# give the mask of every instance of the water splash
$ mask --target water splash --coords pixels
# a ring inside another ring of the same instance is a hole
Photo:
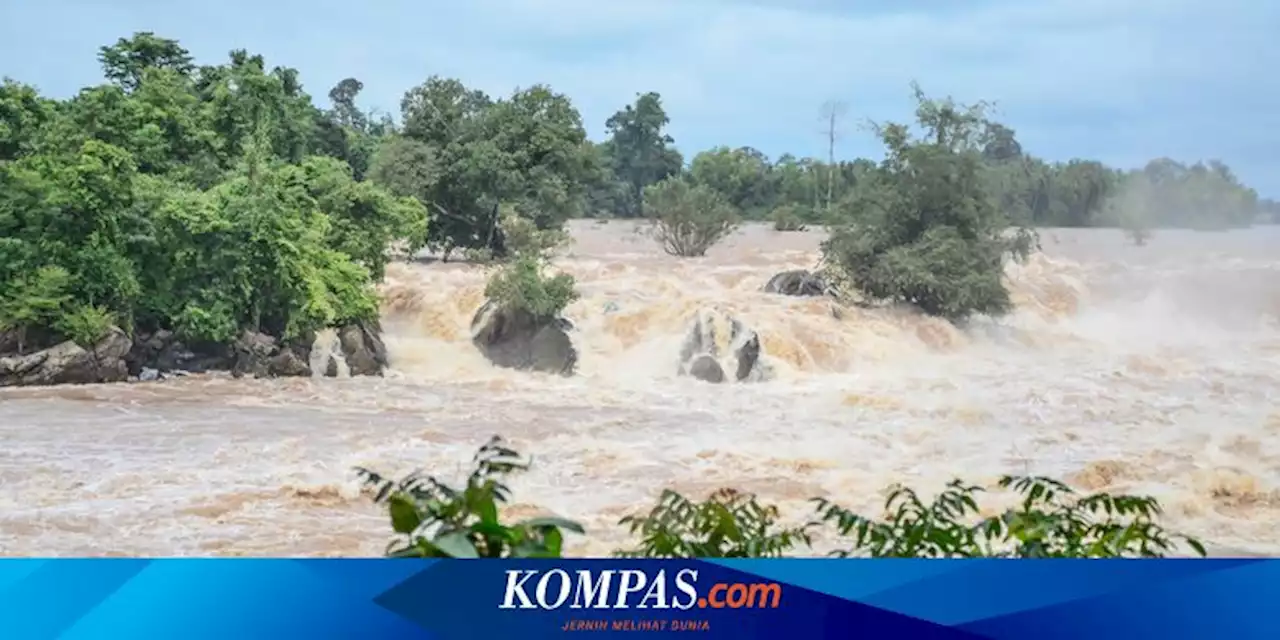
[[[664,487],[699,493],[727,485],[760,493],[794,520],[805,518],[809,496],[822,495],[874,514],[887,484],[905,481],[929,491],[956,475],[982,482],[1006,471],[1070,477],[1083,488],[1151,492],[1165,503],[1171,525],[1233,550],[1280,553],[1280,379],[1280,263],[1275,256],[1276,229],[1224,234],[1163,234],[1142,250],[1127,246],[1119,232],[1059,229],[1060,242],[1007,272],[1017,312],[999,321],[979,318],[962,328],[903,309],[845,309],[836,315],[828,301],[763,294],[759,288],[777,271],[814,266],[821,235],[750,227],[698,260],[665,257],[624,223],[576,225],[575,244],[555,265],[577,277],[583,297],[569,308],[582,374],[571,379],[493,369],[469,343],[469,324],[483,297],[485,269],[461,264],[394,264],[383,287],[385,336],[394,370],[385,378],[239,380],[214,376],[141,384],[0,390],[0,549],[12,554],[69,555],[377,555],[385,544],[386,521],[360,494],[350,470],[355,464],[397,473],[420,467],[459,479],[475,447],[496,432],[537,458],[533,471],[514,482],[518,514],[554,512],[584,521],[592,537],[569,540],[574,553],[603,553],[624,542],[617,518],[646,505]],[[758,332],[776,375],[769,383],[695,386],[677,375],[680,346],[696,313],[722,309]],[[341,353],[333,335],[317,337],[315,359]]]

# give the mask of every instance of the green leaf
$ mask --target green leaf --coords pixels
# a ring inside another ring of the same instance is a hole
[[[422,524],[422,518],[415,503],[411,500],[402,495],[393,495],[389,502],[389,509],[394,531],[398,533],[407,535],[413,533]]]
[[[453,558],[470,559],[478,558],[479,554],[465,533],[459,532],[452,532],[437,537],[431,542],[435,547],[448,556]]]
[[[477,515],[483,524],[494,524],[498,523],[498,513],[495,501],[488,494],[475,500],[474,507]]]

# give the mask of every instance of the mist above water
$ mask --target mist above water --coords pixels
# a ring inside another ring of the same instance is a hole
[[[547,510],[585,522],[591,536],[569,541],[574,553],[604,553],[625,542],[617,519],[649,504],[663,487],[701,493],[724,485],[757,492],[797,520],[807,515],[806,498],[822,495],[874,515],[889,483],[905,482],[931,491],[956,475],[981,483],[1007,472],[1065,476],[1083,488],[1150,493],[1164,501],[1169,524],[1218,547],[1280,554],[1280,228],[1210,233],[1160,231],[1147,247],[1132,247],[1117,230],[1043,230],[1044,252],[1008,270],[1018,312],[997,322],[977,320],[964,330],[905,310],[832,310],[830,302],[763,294],[758,289],[777,271],[814,266],[822,236],[750,226],[700,259],[671,259],[627,223],[575,222],[573,244],[556,265],[576,276],[583,297],[566,311],[577,327],[580,375],[568,379],[494,369],[469,344],[469,323],[482,298],[485,270],[464,264],[393,264],[384,287],[384,326],[393,369],[388,377],[254,381],[205,376],[147,384],[0,390],[0,551],[12,555],[378,555],[386,543],[386,518],[360,496],[350,468],[358,464],[396,473],[419,467],[460,478],[475,447],[499,433],[536,458],[533,470],[515,482],[517,516]],[[757,330],[778,379],[762,384],[708,385],[675,376],[679,346],[693,314],[706,306],[727,311]]]

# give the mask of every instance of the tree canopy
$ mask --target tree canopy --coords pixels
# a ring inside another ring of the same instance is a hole
[[[12,78],[0,83],[0,331],[16,331],[27,345],[89,333],[89,319],[132,328],[169,328],[192,340],[222,341],[245,329],[288,338],[376,313],[373,285],[386,269],[389,244],[442,250],[502,247],[501,219],[514,218],[540,230],[558,230],[570,217],[673,215],[703,201],[714,204],[718,226],[737,219],[776,219],[780,229],[825,221],[857,234],[837,235],[849,274],[873,291],[883,269],[905,274],[959,243],[969,243],[947,263],[986,263],[1005,250],[990,231],[1000,224],[1087,226],[1227,228],[1280,214],[1280,205],[1260,198],[1220,161],[1184,163],[1161,157],[1138,169],[1117,169],[1086,158],[1053,162],[1030,155],[1007,125],[968,119],[949,102],[922,101],[923,139],[913,140],[896,124],[880,129],[886,160],[823,161],[786,155],[773,160],[751,147],[719,146],[684,159],[668,130],[670,120],[659,93],[642,92],[606,120],[606,139],[592,142],[570,97],[538,83],[496,98],[457,79],[433,76],[404,92],[398,119],[360,108],[361,80],[347,77],[328,90],[329,108],[317,107],[295,69],[269,66],[263,56],[235,49],[219,64],[200,64],[176,41],[143,31],[99,49],[104,82],[57,101]],[[921,293],[944,274],[931,266],[908,297],[940,314],[958,311]],[[963,185],[919,179],[922,165],[965,174]],[[935,225],[937,214],[955,218],[947,225]]]

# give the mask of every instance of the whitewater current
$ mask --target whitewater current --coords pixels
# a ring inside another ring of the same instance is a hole
[[[760,286],[780,270],[815,266],[822,233],[783,233],[750,225],[700,259],[668,258],[630,223],[574,222],[573,241],[555,265],[577,277],[582,297],[567,310],[580,356],[578,377],[565,378],[495,369],[470,346],[468,325],[483,296],[484,267],[423,262],[392,264],[385,285],[383,318],[392,369],[384,378],[243,380],[207,375],[149,383],[0,390],[0,555],[376,556],[386,547],[389,522],[361,492],[352,468],[360,465],[395,474],[421,468],[455,480],[464,476],[475,448],[497,433],[535,460],[532,470],[513,481],[512,517],[553,513],[584,522],[590,535],[568,539],[570,554],[603,554],[628,542],[618,518],[647,507],[664,487],[699,496],[727,485],[779,504],[786,521],[802,522],[812,510],[807,498],[823,496],[874,516],[889,485],[900,481],[930,492],[956,476],[986,484],[1003,473],[1045,474],[1068,479],[1082,489],[1147,493],[1164,502],[1166,523],[1226,553],[1280,554],[1280,228],[1223,233],[1161,232],[1145,247],[1133,247],[1115,230],[1042,230],[1043,252],[1007,270],[1017,312],[999,321],[979,320],[964,329],[902,309],[833,309],[829,301],[764,294]],[[676,376],[680,343],[694,314],[706,307],[731,313],[758,332],[777,378],[765,383],[711,385]],[[819,538],[818,553],[838,542]]]

